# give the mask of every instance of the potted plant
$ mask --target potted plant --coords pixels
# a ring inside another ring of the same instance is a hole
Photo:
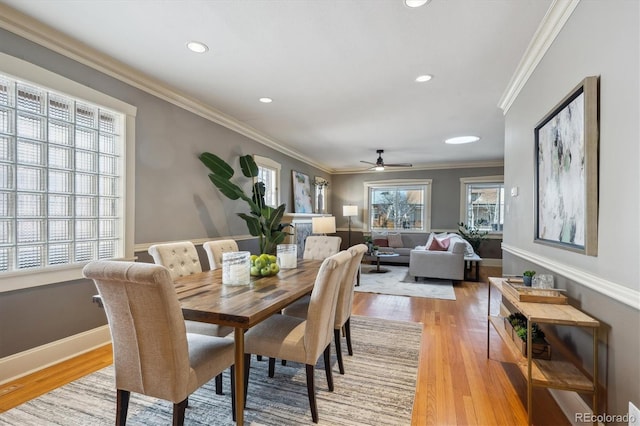
[[[487,237],[488,231],[481,231],[475,227],[471,227],[461,221],[458,225],[458,234],[463,238],[470,243],[474,251],[477,255],[481,242]]]
[[[532,279],[536,272],[532,270],[528,270],[523,272],[523,284],[526,286],[531,286],[532,284]]]
[[[252,179],[252,196],[250,197],[236,184],[230,180],[234,175],[234,170],[229,164],[214,154],[206,152],[198,157],[211,172],[208,176],[211,181],[223,195],[232,200],[243,199],[248,205],[250,210],[249,214],[243,213],[237,213],[246,223],[250,234],[259,238],[260,253],[275,254],[276,246],[284,241],[288,234],[282,230],[290,224],[283,225],[281,221],[286,207],[284,203],[276,208],[266,205],[264,200],[265,186],[263,182],[257,181],[258,168],[252,156],[248,155],[240,156],[239,161],[242,172],[245,177]]]

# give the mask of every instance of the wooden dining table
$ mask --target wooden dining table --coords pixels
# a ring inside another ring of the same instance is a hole
[[[235,353],[235,377],[236,423],[243,426],[244,417],[244,332],[312,291],[322,261],[298,259],[297,268],[278,271],[277,275],[266,277],[252,277],[249,285],[234,286],[222,284],[222,270],[218,269],[181,277],[175,280],[176,289],[185,320],[197,321],[234,327]]]

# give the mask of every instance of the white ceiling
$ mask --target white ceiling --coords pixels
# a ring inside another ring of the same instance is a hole
[[[410,162],[418,166],[458,163],[502,161],[504,144],[504,119],[498,103],[552,0],[433,0],[422,8],[410,9],[400,0],[118,0],[0,0],[4,3],[169,86],[223,113],[257,132],[262,140],[272,140],[328,170],[342,171],[366,168],[359,160],[376,161],[376,149],[385,149],[384,159],[387,163]],[[481,142],[465,145],[444,145],[445,138],[469,134],[480,136]],[[184,47],[189,40],[203,41],[211,49],[205,54],[194,54]],[[415,83],[415,79],[420,74],[433,74],[431,82]],[[272,97],[271,105],[258,102],[259,97]]]

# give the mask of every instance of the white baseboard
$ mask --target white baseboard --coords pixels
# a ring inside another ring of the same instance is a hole
[[[584,426],[585,422],[583,421],[579,421],[579,415],[591,414],[592,410],[589,406],[576,392],[553,389],[549,389],[550,393],[559,406],[566,417],[573,426]],[[599,426],[603,426],[602,423],[598,423]]]
[[[31,349],[0,359],[0,385],[56,364],[95,349],[111,342],[111,337],[108,324],[100,327]]]

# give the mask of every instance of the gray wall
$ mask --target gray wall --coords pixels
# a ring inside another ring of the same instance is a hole
[[[364,200],[364,182],[400,179],[432,179],[431,210],[431,228],[435,230],[457,230],[457,224],[460,220],[460,178],[503,175],[503,167],[478,167],[476,168],[459,168],[428,170],[408,170],[388,172],[348,174],[334,174],[331,195],[337,227],[342,228],[348,228],[348,219],[342,215],[342,205],[349,204],[357,204],[359,209],[359,217],[352,219],[352,244],[362,242],[362,235],[363,219],[362,212]],[[500,245],[501,239],[486,239],[482,244],[479,251],[481,256],[489,258],[501,258]],[[348,234],[341,231],[340,235],[345,243]]]
[[[638,169],[640,132],[638,127],[639,107],[639,53],[640,3],[636,1],[591,0],[581,2],[540,63],[506,115],[505,142],[505,188],[520,187],[520,196],[507,198],[504,238],[505,254],[502,261],[505,273],[521,273],[525,268],[554,274],[559,288],[566,288],[572,304],[602,322],[600,347],[601,351],[599,382],[607,389],[604,408],[608,414],[626,414],[628,400],[640,407],[640,348],[638,328],[640,321],[638,293],[640,286],[638,279],[640,252]],[[600,127],[598,253],[597,257],[587,256],[533,242],[534,201],[534,128],[540,119],[585,77],[600,75]],[[556,331],[564,342],[581,359],[586,370],[591,371],[591,337],[586,331],[564,328]]]
[[[238,175],[242,177],[237,166],[237,156],[241,154],[256,154],[271,158],[282,165],[281,198],[291,212],[291,169],[331,180],[329,175],[205,119],[8,32],[0,29],[0,51],[27,61],[138,107],[136,126],[136,161],[135,244],[241,235],[249,234],[243,221],[235,213],[248,210],[243,202],[226,200],[213,186],[208,179],[207,170],[196,157],[203,151],[213,152],[235,165]],[[67,337],[106,324],[104,313],[91,302],[91,295],[96,292],[92,282],[82,280],[0,293],[0,358]]]

